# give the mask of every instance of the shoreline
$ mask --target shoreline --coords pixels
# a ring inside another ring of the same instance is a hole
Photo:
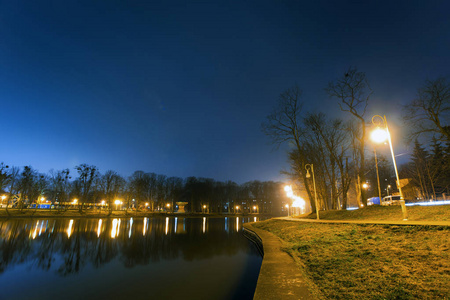
[[[55,210],[51,211],[42,210],[30,211],[25,210],[21,212],[18,210],[9,210],[9,216],[5,209],[0,210],[0,219],[4,219],[41,218],[127,218],[164,217],[184,217],[195,218],[208,217],[212,218],[239,217],[274,217],[273,215],[265,214],[227,214],[211,213],[207,214],[203,213],[169,213],[147,212],[114,211],[110,214],[107,212],[89,211],[81,213],[77,210],[69,210],[61,212]]]

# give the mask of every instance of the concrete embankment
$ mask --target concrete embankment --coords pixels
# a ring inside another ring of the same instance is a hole
[[[274,235],[266,231],[255,228],[248,223],[243,227],[256,233],[262,241],[264,256],[254,296],[254,300],[301,299],[317,299],[312,292],[311,288],[301,273],[299,268],[292,257],[282,250],[282,241]]]

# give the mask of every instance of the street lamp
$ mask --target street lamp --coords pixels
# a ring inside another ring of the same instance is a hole
[[[118,210],[118,205],[122,203],[121,202],[120,200],[115,200],[116,210]]]
[[[393,162],[397,181],[397,185],[399,190],[400,196],[400,202],[402,210],[404,220],[408,220],[408,216],[403,195],[400,183],[394,152],[392,144],[391,138],[388,127],[386,116],[381,117],[380,115],[376,115],[372,117],[372,122],[377,128],[372,132],[371,136],[372,140],[378,143],[384,142],[387,138],[390,148]],[[384,126],[386,128],[384,129],[381,128],[380,125]]]
[[[285,207],[287,208],[288,216],[289,217],[290,217],[289,204],[286,204]]]
[[[167,210],[168,212],[170,209],[170,203],[168,203],[166,204]]]
[[[253,212],[256,213],[256,211],[257,207],[255,206],[253,206]]]
[[[206,205],[203,205],[203,213],[206,213]]]
[[[315,198],[315,202],[316,210],[317,220],[319,220],[319,208],[317,200],[317,196],[315,180],[313,164],[306,164],[305,166],[306,172],[307,170],[306,178],[310,178],[311,176],[309,172],[309,170],[311,170],[313,181],[314,190]]]
[[[240,206],[236,206],[235,209],[236,209],[236,213],[238,213],[239,207]]]
[[[382,204],[381,193],[380,183],[379,178],[378,163],[376,151],[375,146],[374,148],[374,155],[376,167],[377,181],[378,186],[379,202],[380,206]]]

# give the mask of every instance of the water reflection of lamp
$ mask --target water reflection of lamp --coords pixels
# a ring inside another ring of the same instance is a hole
[[[99,237],[101,233],[102,219],[99,219],[97,232],[97,236]]]
[[[69,222],[69,225],[67,231],[68,238],[70,238],[70,237],[72,233],[73,220],[72,218]]]
[[[116,238],[114,237],[118,236],[118,219],[113,219],[113,222],[111,232],[111,238]]]
[[[206,229],[206,217],[203,217],[203,225],[202,230],[203,228],[203,233],[205,233]]]
[[[130,222],[129,220],[130,224],[129,233],[129,239],[131,237],[133,222],[133,218],[130,218]]]
[[[143,236],[145,236],[147,227],[147,219],[149,218],[145,217],[143,221]]]
[[[169,218],[167,217],[166,216],[165,231],[165,235],[169,234],[168,233],[169,222]]]

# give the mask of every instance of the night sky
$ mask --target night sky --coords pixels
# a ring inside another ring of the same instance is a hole
[[[251,180],[281,180],[280,170],[287,168],[286,147],[274,152],[269,139],[261,131],[261,124],[273,108],[280,93],[296,84],[302,89],[306,108],[313,112],[323,111],[329,115],[341,115],[336,100],[330,100],[324,90],[328,82],[342,76],[351,65],[366,73],[374,93],[369,106],[368,121],[373,114],[386,114],[394,132],[401,133],[400,105],[412,100],[425,80],[450,75],[450,1],[202,1],[0,1],[0,95],[1,107],[0,130],[1,137],[0,160],[16,166],[30,165],[41,172],[72,168],[81,163],[95,164],[102,172],[112,169],[127,177],[136,170],[181,177],[194,176],[236,181],[240,183]],[[406,147],[397,144],[398,152],[409,151]]]

